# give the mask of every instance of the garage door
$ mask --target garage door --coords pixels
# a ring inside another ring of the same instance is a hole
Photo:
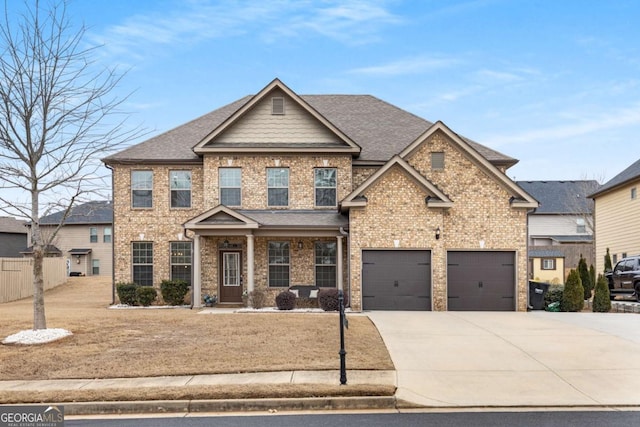
[[[431,310],[431,278],[430,251],[395,250],[365,250],[363,254],[362,281],[363,309],[368,310]]]
[[[447,254],[448,265],[447,272],[448,311],[515,311],[515,252],[509,252],[471,251],[453,252]]]

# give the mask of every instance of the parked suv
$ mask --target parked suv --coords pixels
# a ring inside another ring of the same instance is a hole
[[[620,260],[615,266],[612,272],[605,273],[609,283],[609,288],[611,299],[614,299],[616,295],[635,295],[636,301],[640,302],[640,256],[632,256]]]

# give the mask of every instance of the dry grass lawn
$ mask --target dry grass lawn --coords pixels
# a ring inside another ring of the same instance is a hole
[[[198,310],[183,309],[109,309],[111,294],[110,280],[103,278],[71,278],[67,283],[46,293],[45,298],[47,324],[48,328],[63,328],[72,331],[74,335],[55,342],[41,345],[0,345],[0,380],[60,379],[65,378],[106,378],[299,370],[339,369],[339,333],[337,313],[266,313],[198,314]],[[393,364],[377,330],[366,316],[349,316],[349,328],[346,332],[347,369],[393,370]],[[0,340],[9,335],[32,327],[32,300],[26,299],[0,305]]]

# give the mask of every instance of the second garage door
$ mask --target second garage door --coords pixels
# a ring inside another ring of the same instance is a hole
[[[363,263],[362,270],[362,284],[363,310],[431,310],[431,267],[430,263],[431,255],[430,251],[408,250],[365,250],[362,254]]]
[[[515,311],[515,252],[469,251],[453,251],[447,253],[447,277],[448,311]]]

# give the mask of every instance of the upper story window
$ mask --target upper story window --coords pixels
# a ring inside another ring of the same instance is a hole
[[[227,206],[241,206],[242,202],[241,189],[241,183],[242,179],[241,168],[219,168],[219,180],[220,204]]]
[[[635,187],[631,188],[631,199],[634,200],[636,199],[637,195],[637,189],[638,188]]]
[[[170,171],[170,178],[171,208],[191,208],[191,188],[192,184],[191,179],[191,171]]]
[[[153,178],[153,171],[143,170],[145,171],[132,171],[131,177],[132,208],[152,208]]]
[[[106,227],[104,228],[103,241],[105,243],[111,243],[112,239],[112,228],[110,227]]]
[[[315,205],[319,207],[333,207],[337,206],[336,200],[337,186],[337,169],[333,168],[317,168],[315,171],[314,185],[315,189]]]
[[[576,231],[578,233],[586,233],[586,226],[585,219],[583,218],[580,218],[576,219],[576,221],[577,226]]]
[[[445,157],[445,153],[443,152],[432,152],[431,155],[431,169],[434,170],[443,170],[444,168]]]
[[[289,168],[267,168],[268,206],[288,206],[289,202]]]
[[[92,243],[96,243],[98,242],[98,238],[97,227],[90,227],[90,242]]]

